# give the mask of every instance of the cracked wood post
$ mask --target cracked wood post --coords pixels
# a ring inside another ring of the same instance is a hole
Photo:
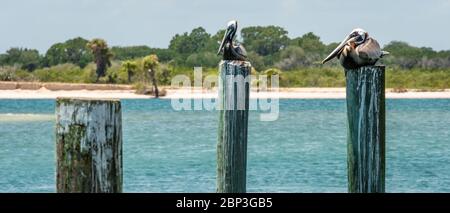
[[[69,99],[71,98],[58,98],[56,102],[56,113],[57,117],[56,130],[57,170],[56,180],[58,193],[115,193],[122,192],[123,175],[122,172],[122,143],[121,104],[119,100]]]
[[[381,193],[385,192],[385,66],[366,66],[356,69],[350,70],[345,70],[346,75],[347,115],[348,119],[347,124],[348,137],[347,138],[348,160],[348,189],[350,193]]]
[[[219,115],[218,142],[217,145],[217,193],[246,193],[246,175],[247,153],[248,114],[249,112],[249,97],[250,85],[251,63],[243,61],[225,61],[220,62],[219,93],[218,99]]]

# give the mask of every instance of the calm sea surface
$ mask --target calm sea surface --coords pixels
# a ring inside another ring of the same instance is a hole
[[[346,109],[344,100],[280,100],[280,118],[273,122],[259,122],[259,112],[250,111],[248,147],[248,192],[347,192],[346,163]],[[124,142],[123,146],[124,174],[124,192],[215,192],[215,151],[217,131],[217,112],[198,111],[194,112],[177,112],[171,109],[170,100],[123,100],[123,120]],[[387,192],[450,192],[450,100],[387,100]],[[0,100],[0,192],[55,192],[55,171],[54,100]]]

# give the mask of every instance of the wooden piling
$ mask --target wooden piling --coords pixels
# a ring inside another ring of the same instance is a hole
[[[251,65],[249,62],[239,61],[222,61],[220,65],[219,94],[218,98],[219,116],[218,141],[217,146],[217,193],[246,193],[246,176],[248,120],[250,83]]]
[[[347,88],[346,92],[347,98],[347,109],[348,121],[347,126],[348,136],[347,140],[348,146],[348,189],[350,193],[381,193],[385,192],[385,66],[366,66],[358,69],[346,70],[346,78]]]
[[[121,103],[117,100],[69,99],[71,98],[58,98],[56,102],[56,113],[57,117],[56,130],[57,170],[57,193],[70,193],[74,192],[87,193],[115,193],[122,192],[122,137],[121,114]]]

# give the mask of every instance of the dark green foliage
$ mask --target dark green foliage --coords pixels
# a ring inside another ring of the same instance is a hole
[[[152,54],[157,55],[160,62],[169,62],[175,57],[175,53],[171,50],[170,49],[156,48],[152,48],[149,54],[146,55],[150,55]]]
[[[5,54],[1,54],[0,57],[0,66],[8,65],[11,66],[20,66],[22,70],[23,69],[25,70],[32,71],[37,68],[40,67],[41,61],[42,59],[37,50],[24,48],[12,48],[8,50],[7,50]]]
[[[283,70],[291,70],[300,67],[308,66],[312,63],[307,59],[305,52],[301,47],[295,46],[289,46],[280,53],[280,56],[281,60],[274,65],[277,67]]]
[[[116,46],[111,48],[111,52],[114,56],[114,59],[117,60],[122,61],[135,59],[142,58],[149,55],[153,54],[158,55],[159,58],[161,62],[168,62],[173,59],[174,55],[173,51],[169,50],[170,49],[155,48],[151,48],[147,46],[143,45],[141,46],[126,46],[122,47]]]
[[[249,52],[248,53],[248,60],[252,63],[252,67],[256,69],[257,71],[261,71],[266,68],[265,64],[264,57],[256,53],[256,52],[251,51]]]
[[[197,53],[203,50],[208,42],[209,42],[210,36],[202,27],[201,27],[193,29],[189,35],[187,32],[181,35],[177,34],[174,36],[170,42],[169,49],[173,51],[173,52],[182,57],[186,57],[191,54]]]
[[[243,41],[248,51],[253,51],[263,56],[273,55],[282,49],[287,46],[290,40],[288,36],[288,32],[284,29],[280,27],[274,26],[270,26],[264,27],[259,26],[255,27],[251,27],[243,28],[241,34]]]
[[[386,64],[394,66],[398,66],[402,68],[408,69],[417,68],[427,69],[450,68],[450,51],[443,51],[437,52],[430,48],[424,48],[414,47],[404,42],[395,41],[390,43],[384,47],[385,50],[390,52],[392,54],[384,60]]]
[[[292,40],[295,42],[292,44],[297,45],[302,48],[305,52],[312,53],[316,53],[321,54],[325,53],[326,49],[326,45],[321,42],[320,37],[311,32],[310,32],[300,37]]]
[[[120,47],[116,46],[111,48],[111,52],[113,53],[114,57],[114,59],[119,60],[128,60],[143,57],[149,55],[152,51],[152,49],[150,47],[146,46],[132,46]]]
[[[216,54],[218,50],[219,46],[219,45],[223,39],[223,38],[225,34],[225,30],[219,30],[215,35],[211,36],[211,37],[208,42],[206,46],[205,45],[205,50],[208,51],[212,52]]]
[[[216,53],[220,42],[224,34],[223,29],[213,36],[209,34],[201,27],[193,29],[190,33],[186,32],[180,35],[180,34],[175,35],[170,42],[168,51],[164,52],[159,50],[160,53],[166,60],[161,59],[162,62],[167,61],[167,59],[171,60],[172,64],[180,66],[187,66],[192,67],[196,66],[211,67],[216,67],[218,62],[220,61],[220,57]],[[155,54],[159,55],[155,50]],[[167,55],[170,54],[170,57]]]
[[[203,52],[199,53],[195,53],[190,55],[186,60],[186,62],[185,62],[188,67],[212,67],[217,66],[218,61],[222,60],[221,59],[218,55],[210,52]]]
[[[51,46],[46,53],[44,59],[44,66],[52,66],[60,64],[70,63],[75,64],[83,68],[89,63],[93,60],[93,56],[89,50],[87,46],[88,40],[84,39],[80,37],[76,37],[78,38],[70,39],[63,43],[58,43]]]

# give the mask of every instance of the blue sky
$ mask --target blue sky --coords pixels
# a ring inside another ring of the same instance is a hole
[[[450,49],[450,0],[379,0],[375,1],[361,0],[233,0],[224,1],[205,0],[14,0],[0,0],[0,53],[12,47],[22,47],[35,48],[42,52],[47,50],[52,44],[79,36],[90,39],[98,37],[106,39],[111,46],[140,45],[148,45],[152,47],[167,47],[173,35],[189,31],[198,25],[203,27],[212,35],[225,26],[229,19],[238,19],[241,27],[259,25],[278,25],[288,30],[291,37],[299,36],[311,31],[320,36],[325,43],[342,40],[353,28],[360,27],[365,29],[382,44],[395,40],[401,40],[417,46],[425,46],[440,50]]]

